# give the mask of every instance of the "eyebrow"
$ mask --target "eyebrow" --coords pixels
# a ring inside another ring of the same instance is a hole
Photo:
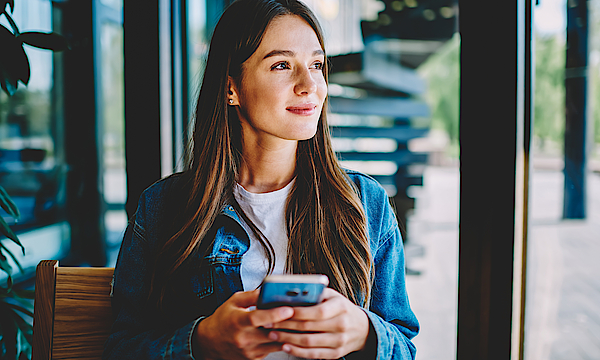
[[[293,51],[289,50],[273,50],[263,57],[263,60],[273,56],[280,56],[293,57],[297,54]],[[312,55],[314,56],[323,55],[325,54],[323,50],[319,49],[320,50],[315,50]]]

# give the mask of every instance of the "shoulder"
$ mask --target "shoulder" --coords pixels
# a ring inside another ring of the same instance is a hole
[[[369,236],[373,245],[386,238],[390,232],[395,231],[398,225],[395,213],[390,203],[389,196],[383,187],[371,176],[352,170],[345,170],[347,175],[354,185],[359,195],[365,214],[367,222]]]
[[[176,173],[161,179],[157,181],[144,190],[142,194],[141,199],[148,200],[158,200],[164,197],[169,195],[174,189],[180,188],[185,181],[185,173]]]
[[[176,210],[181,208],[182,200],[185,205],[185,201],[184,192],[187,184],[185,173],[176,173],[157,181],[145,189],[140,196],[136,213],[134,218],[137,224],[147,230],[159,224],[163,224]]]
[[[379,182],[372,177],[366,174],[353,170],[345,169],[346,174],[355,186],[358,192],[361,199],[366,200],[372,201],[376,200],[382,201],[386,203],[388,202],[388,197],[386,192]]]

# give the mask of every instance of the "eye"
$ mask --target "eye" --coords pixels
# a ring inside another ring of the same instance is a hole
[[[283,70],[288,69],[290,68],[289,63],[284,61],[285,62],[281,62],[274,64],[272,67],[271,65],[271,70]]]
[[[319,61],[318,61],[313,64],[313,68],[317,70],[323,70],[324,64],[323,66],[323,62]]]

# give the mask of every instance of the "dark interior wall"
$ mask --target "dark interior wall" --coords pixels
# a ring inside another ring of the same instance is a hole
[[[103,209],[105,205],[103,201],[100,182],[96,106],[94,82],[94,65],[92,15],[92,1],[70,1],[59,4],[62,15],[62,27],[60,31],[71,41],[72,49],[63,53],[63,93],[65,101],[64,112],[65,159],[67,164],[66,195],[68,220],[71,226],[71,248],[69,257],[62,262],[67,263],[104,266],[106,262],[104,243]]]
[[[522,274],[514,274],[515,220],[515,208],[523,205],[516,194],[517,185],[528,189],[516,176],[519,164],[517,154],[528,154],[529,142],[517,140],[530,136],[531,92],[531,0],[520,0],[515,2],[475,1],[459,1],[461,44],[460,153],[461,187],[460,204],[459,290],[457,359],[511,359],[511,331],[520,329],[520,324],[512,324],[513,306],[513,278]]]
[[[127,196],[126,208],[128,217],[132,216],[136,210],[139,197],[143,190],[161,177],[160,126],[159,65],[159,0],[149,0],[142,2],[124,0],[124,9],[125,97],[125,136],[126,152]]]

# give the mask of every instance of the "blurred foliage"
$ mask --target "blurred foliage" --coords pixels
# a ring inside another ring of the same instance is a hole
[[[590,87],[590,104],[593,108],[592,111],[595,143],[597,148],[600,149],[600,0],[587,2],[590,7],[590,60],[589,65],[590,69],[589,73]]]
[[[4,16],[10,25],[11,30],[0,24],[0,50],[3,54],[0,58],[0,88],[10,96],[14,95],[17,90],[19,80],[26,85],[28,84],[31,72],[28,58],[23,46],[25,44],[42,49],[57,51],[67,50],[70,47],[66,39],[61,35],[54,33],[30,32],[21,32],[9,13],[12,13],[14,9],[14,0],[0,0],[0,16]]]
[[[450,140],[451,147],[456,147],[458,143],[459,118],[460,69],[460,36],[456,33],[440,50],[428,58],[418,69],[419,74],[425,79],[428,85],[426,95],[426,100],[431,109],[431,124],[432,128],[440,129],[446,132]]]
[[[21,271],[23,270],[18,260],[2,241],[0,241],[0,268],[6,275],[6,286],[0,285],[0,358],[8,360],[25,359],[31,358],[31,348],[33,329],[30,321],[26,321],[23,315],[33,319],[31,299],[34,299],[34,291],[24,290],[14,288],[12,279],[13,271],[12,266],[8,261],[9,256]],[[19,209],[0,185],[0,206],[8,215],[16,220],[20,217]],[[20,247],[24,254],[25,250],[18,238],[10,228],[2,216],[0,218],[0,233]]]
[[[13,287],[13,263],[23,273],[23,269],[18,260],[8,247],[4,240],[0,238],[0,270],[5,273],[6,284],[0,284],[0,359],[16,360],[30,359],[33,330],[32,325],[33,310],[32,301],[35,293],[31,290],[24,290]],[[27,44],[34,47],[56,51],[60,51],[69,48],[66,38],[54,33],[30,32],[21,32],[11,16],[15,6],[14,0],[0,0],[0,16],[4,16],[9,25],[10,29],[0,24],[0,86],[7,95],[11,96],[16,94],[19,81],[26,85],[29,81],[31,72],[29,61],[23,45]],[[0,186],[0,206],[7,215],[17,221],[20,216],[19,210],[4,188]],[[0,233],[9,240],[18,245],[23,253],[26,251],[16,235],[8,225],[3,215],[0,219]]]
[[[564,140],[565,110],[565,87],[564,80],[566,51],[564,34],[543,35],[535,34],[535,60],[534,129],[533,134],[537,143],[543,149],[546,143],[552,142],[560,147]],[[447,133],[451,143],[451,147],[456,146],[458,138],[460,82],[460,38],[457,33],[453,38],[444,45],[437,53],[432,55],[418,70],[420,75],[424,77],[428,84],[426,99],[431,108],[432,128],[441,129]],[[596,11],[590,37],[590,54],[594,54],[590,62],[588,104],[590,108],[590,132],[593,127],[595,143],[600,145],[600,71],[600,23],[600,11]]]
[[[544,149],[544,143],[550,140],[558,144],[562,144],[564,137],[565,113],[565,81],[564,77],[566,52],[564,35],[545,35],[535,34],[535,61],[534,128],[533,134],[539,142],[541,148]]]

